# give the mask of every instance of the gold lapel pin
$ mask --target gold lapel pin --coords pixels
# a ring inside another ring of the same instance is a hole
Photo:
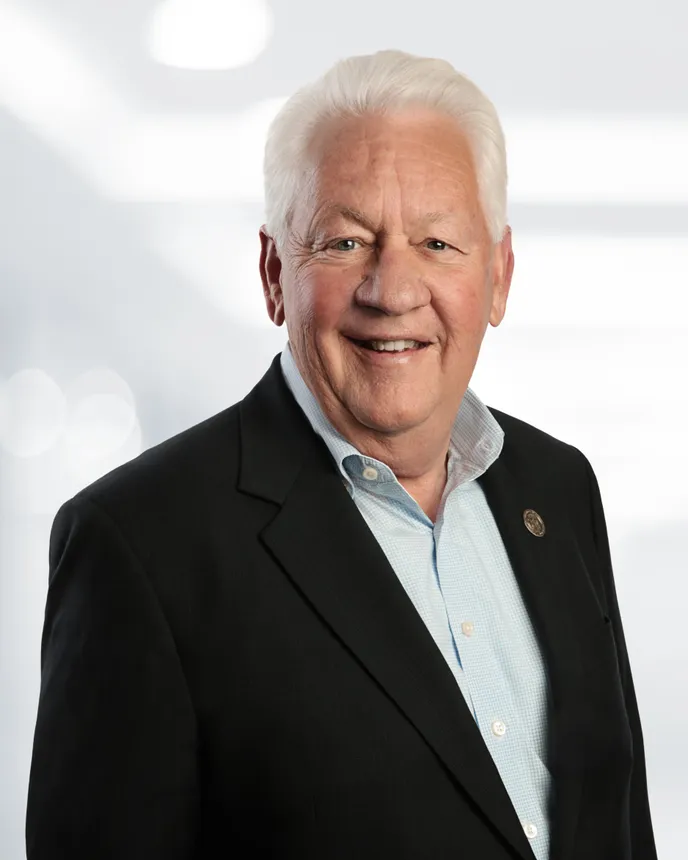
[[[523,519],[526,527],[535,536],[540,537],[545,534],[545,525],[543,520],[537,512],[531,509],[527,509],[523,511]]]

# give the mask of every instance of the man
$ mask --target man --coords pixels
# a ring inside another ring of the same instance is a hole
[[[642,734],[617,600],[599,486],[587,458],[576,449],[483,403],[468,387],[487,325],[498,326],[504,315],[514,262],[507,222],[504,139],[493,107],[481,92],[447,63],[384,52],[344,61],[289,101],[272,126],[265,158],[267,223],[262,229],[260,268],[268,313],[275,324],[287,323],[290,344],[244,401],[141,456],[88,488],[60,510],[53,528],[39,704],[27,815],[28,860],[116,858],[325,858],[645,860],[656,858],[648,801]]]

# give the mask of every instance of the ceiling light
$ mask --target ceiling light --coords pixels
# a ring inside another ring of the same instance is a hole
[[[222,70],[236,68],[253,62],[263,51],[272,33],[272,13],[265,0],[166,0],[155,9],[151,17],[147,37],[149,50],[154,59],[162,64],[185,69],[204,70]]]

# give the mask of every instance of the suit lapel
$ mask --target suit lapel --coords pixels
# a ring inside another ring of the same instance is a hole
[[[525,859],[532,860],[532,852],[495,765],[452,674],[414,606],[349,495],[323,442],[317,438],[285,385],[276,359],[267,375],[241,405],[242,456],[240,489],[278,503],[279,509],[260,537],[293,583],[356,659],[407,717],[455,779],[505,841]],[[583,674],[573,621],[575,595],[566,585],[579,575],[576,545],[554,505],[530,479],[508,468],[506,450],[479,480],[495,519],[541,643],[551,684],[550,765],[556,785],[551,858],[566,860],[566,846],[572,844],[580,792],[580,780],[564,774],[558,754],[564,744],[575,745],[575,698]],[[543,538],[534,537],[523,524],[522,511],[531,507],[543,516],[547,530]]]

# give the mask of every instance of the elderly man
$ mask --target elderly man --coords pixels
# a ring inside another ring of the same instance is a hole
[[[504,316],[514,262],[507,222],[504,138],[494,108],[476,86],[446,63],[390,51],[343,61],[288,102],[272,125],[265,157],[267,224],[262,228],[260,269],[268,312],[275,325],[286,323],[290,343],[244,401],[150,451],[87,488],[62,508],[53,527],[39,707],[29,792],[27,836],[28,860],[175,860],[270,857],[285,860],[427,860],[652,860],[656,858],[648,800],[642,734],[617,599],[599,487],[587,458],[575,448],[483,403],[468,386],[488,323],[497,327]]]

